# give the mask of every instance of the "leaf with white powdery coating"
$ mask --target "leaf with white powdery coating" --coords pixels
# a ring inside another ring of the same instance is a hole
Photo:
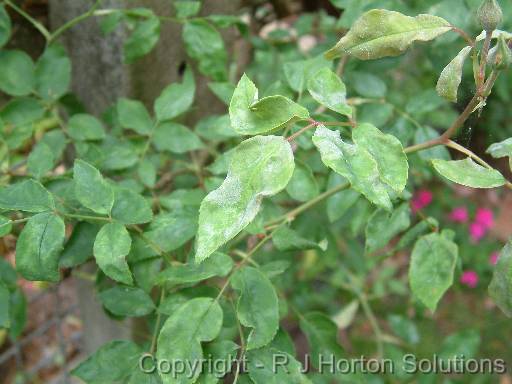
[[[195,257],[196,261],[202,261],[245,228],[255,217],[259,211],[262,199],[276,194],[285,188],[292,176],[294,169],[294,157],[290,144],[281,136],[257,136],[243,142],[235,148],[227,176],[222,185],[217,189],[209,193],[201,203],[199,219],[199,227],[197,235],[197,249]]]
[[[55,282],[59,280],[58,260],[60,252],[62,249],[65,236],[65,225],[61,218],[52,213],[44,212],[31,217],[23,229],[16,244],[16,268],[21,275],[28,280],[37,281],[50,281]]]
[[[73,177],[75,184],[75,195],[79,202],[86,207],[99,214],[110,214],[112,208],[114,203],[114,191],[111,185],[107,183],[107,182],[96,168],[83,160],[77,159],[74,164],[73,173]]]
[[[496,170],[486,168],[476,163],[469,157],[463,160],[452,161],[438,160],[433,160],[432,163],[437,172],[449,180],[458,184],[474,188],[493,188],[503,186],[506,182],[506,181],[502,174]]]
[[[237,86],[230,102],[229,111],[232,127],[237,133],[245,135],[253,135],[265,133],[280,129],[286,125],[298,120],[310,118],[308,110],[284,96],[269,96],[258,100],[258,90],[253,82],[244,73]]]
[[[182,305],[167,319],[162,328],[158,337],[156,358],[161,361],[166,360],[171,362],[180,360],[186,363],[187,368],[184,373],[176,372],[172,372],[168,374],[161,373],[161,377],[164,384],[191,384],[197,381],[200,370],[191,371],[189,365],[200,364],[203,357],[202,342],[209,342],[213,340],[218,336],[222,326],[223,318],[223,313],[219,304],[216,300],[209,298],[197,298],[189,301]]]
[[[362,60],[376,59],[389,56],[397,56],[401,54],[415,41],[429,41],[453,29],[449,22],[440,17],[423,14],[413,17],[404,15],[398,12],[381,9],[373,9],[362,15],[353,25],[349,32],[330,50],[324,55],[331,60],[341,56],[346,53]]]
[[[489,295],[503,312],[509,317],[512,317],[512,242],[509,242],[500,253],[499,258],[494,271],[492,280],[488,288]]]
[[[443,70],[437,82],[436,89],[439,95],[452,102],[457,102],[457,94],[462,78],[463,65],[465,61],[472,49],[469,46],[462,49],[459,53]]]
[[[232,287],[239,292],[239,298],[237,304],[237,315],[240,322],[243,326],[253,328],[247,339],[247,350],[251,350],[262,347],[270,343],[276,334],[279,326],[279,310],[278,298],[274,288],[268,277],[257,269],[252,267],[245,267],[237,272],[233,277],[231,281]]]
[[[411,288],[413,294],[431,310],[435,311],[439,300],[453,283],[453,277],[458,255],[458,249],[457,245],[440,234],[433,233],[422,237],[417,241],[412,252],[409,270],[409,280]]]
[[[131,245],[131,238],[125,227],[117,222],[113,222],[103,226],[97,235],[94,243],[93,250],[94,256],[98,265],[103,272],[112,279],[123,283],[129,285],[133,283],[131,272],[126,261],[126,257],[130,251]]]
[[[308,84],[308,91],[315,100],[326,107],[345,116],[352,117],[352,108],[346,103],[346,86],[338,76],[328,68],[323,68],[310,78]]]
[[[359,146],[366,149],[373,157],[376,160],[378,169],[382,180],[394,190],[399,193],[403,191],[407,183],[408,175],[408,162],[401,143],[395,136],[383,133],[373,125],[365,123],[357,126],[353,131],[353,141]]]
[[[323,163],[341,175],[347,178],[354,189],[361,193],[369,200],[375,204],[391,211],[392,205],[388,192],[388,187],[381,179],[377,162],[367,150],[357,145],[347,144],[341,139],[339,131],[332,131],[323,126],[319,126],[316,131],[313,137],[313,142],[320,152]]]

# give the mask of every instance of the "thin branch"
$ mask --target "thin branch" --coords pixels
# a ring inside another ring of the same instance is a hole
[[[40,22],[36,20],[26,12],[15,4],[10,0],[4,0],[5,5],[6,4],[19,14],[35,27],[44,37],[48,42],[50,39],[50,33]]]

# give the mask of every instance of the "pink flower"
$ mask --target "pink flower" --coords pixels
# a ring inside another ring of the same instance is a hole
[[[432,202],[433,196],[432,192],[428,190],[419,190],[414,196],[412,200],[411,201],[411,207],[413,212],[417,212],[417,211],[422,209],[429,205]]]
[[[467,222],[469,217],[468,212],[466,207],[458,207],[453,209],[451,213],[449,214],[449,218],[451,221],[459,223],[463,223]]]
[[[499,252],[494,252],[490,255],[489,260],[490,264],[492,265],[496,265],[498,261],[499,257]]]
[[[465,271],[464,271],[460,279],[460,283],[467,286],[471,288],[475,288],[478,284],[479,279],[478,275],[475,271],[469,270]]]
[[[477,243],[486,235],[487,231],[486,227],[481,224],[477,222],[472,222],[469,227],[469,231],[471,239],[474,243]]]
[[[494,223],[494,215],[492,211],[492,210],[485,208],[478,208],[476,214],[475,218],[475,222],[480,224],[486,229],[490,229],[493,227]]]

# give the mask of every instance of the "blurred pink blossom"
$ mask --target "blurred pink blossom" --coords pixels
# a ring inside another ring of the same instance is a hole
[[[453,209],[449,215],[449,219],[454,222],[460,223],[464,223],[468,221],[469,217],[469,215],[466,207],[458,207]]]
[[[478,222],[474,222],[470,224],[469,229],[470,236],[472,241],[475,243],[479,242],[482,238],[484,238],[487,232],[487,231],[486,227]]]
[[[490,255],[489,260],[490,264],[492,265],[496,265],[498,261],[499,257],[499,252],[494,252]]]
[[[412,200],[411,201],[411,207],[413,212],[417,212],[417,211],[422,209],[429,205],[432,201],[433,197],[433,195],[431,191],[422,189],[422,190],[417,191]]]
[[[485,208],[478,208],[475,217],[475,222],[480,224],[486,229],[490,229],[493,227],[494,223],[494,215],[492,211],[492,210]]]
[[[478,284],[479,279],[478,275],[475,271],[471,270],[466,270],[468,271],[464,271],[460,279],[460,283],[467,286],[471,288],[475,288]]]

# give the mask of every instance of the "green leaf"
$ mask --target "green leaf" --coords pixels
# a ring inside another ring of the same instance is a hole
[[[365,123],[357,126],[353,131],[353,140],[359,146],[367,150],[377,162],[377,166],[382,180],[394,190],[399,193],[403,191],[407,183],[408,175],[408,162],[401,143],[397,138],[392,135],[383,133],[373,125]]]
[[[313,142],[317,147],[321,155],[323,163],[347,179],[355,190],[361,193],[369,200],[375,204],[391,211],[392,205],[388,190],[388,186],[382,181],[377,162],[373,157],[366,149],[356,145],[347,144],[341,139],[339,131],[332,131],[323,126],[319,126],[316,131],[313,137]]]
[[[102,140],[106,136],[104,128],[102,123],[98,119],[91,115],[85,114],[76,114],[71,117],[68,122],[68,132],[71,137],[75,140]]]
[[[390,327],[392,331],[406,342],[412,345],[418,344],[420,340],[420,336],[417,328],[415,322],[403,316],[399,315],[389,315],[388,318],[388,322]]]
[[[70,268],[75,267],[84,263],[88,260],[93,257],[93,247],[95,238],[100,228],[98,225],[85,222],[80,222],[76,224],[71,235],[64,248],[59,260],[59,266],[62,268]]]
[[[487,150],[486,153],[490,154],[491,156],[495,158],[512,157],[512,138],[509,138],[505,140],[504,141],[492,144]]]
[[[328,68],[323,68],[310,78],[308,84],[308,90],[312,97],[318,102],[331,110],[339,113],[345,116],[352,117],[352,108],[346,104],[346,86],[338,76]]]
[[[40,213],[30,218],[21,233],[16,244],[16,268],[21,275],[28,280],[37,281],[58,281],[60,277],[58,267],[58,261],[59,255],[62,249],[65,236],[65,227],[64,223],[60,217],[52,213]]]
[[[512,242],[509,242],[500,253],[500,255],[494,271],[492,279],[488,289],[490,296],[498,306],[508,317],[512,317]]]
[[[132,63],[141,57],[149,53],[156,45],[159,39],[161,26],[160,19],[154,15],[153,15],[144,19],[139,20],[136,24],[135,28],[131,35],[126,40],[124,44],[124,59],[126,63]]]
[[[248,351],[262,347],[270,343],[278,331],[279,323],[279,312],[277,295],[273,286],[269,279],[259,270],[252,267],[244,267],[233,275],[231,282],[232,287],[239,292],[239,298],[237,304],[237,315],[240,322],[243,326],[253,328],[247,339],[247,349]]]
[[[458,248],[456,244],[437,233],[433,233],[422,237],[415,244],[411,257],[411,261],[409,269],[409,281],[413,295],[426,305],[430,310],[435,311],[437,304],[440,299],[452,284],[454,272],[458,256]]]
[[[198,62],[199,71],[205,75],[211,77],[217,81],[225,81],[227,78],[227,53],[222,37],[215,27],[203,19],[196,19],[191,21],[187,21],[183,28],[183,40],[187,54]]]
[[[294,162],[293,153],[290,145],[283,137],[273,136],[257,136],[241,143],[234,151],[227,177],[219,188],[209,193],[200,205],[199,226],[197,237],[197,249],[195,257],[196,261],[202,261],[245,228],[258,214],[263,197],[273,196],[285,188],[292,176],[294,168]]]
[[[157,175],[157,170],[155,165],[151,161],[147,159],[143,159],[139,164],[137,170],[137,174],[140,180],[146,187],[151,188],[155,186]]]
[[[96,213],[108,215],[110,213],[114,203],[114,191],[110,184],[107,182],[96,168],[82,160],[77,159],[74,164],[73,175],[75,186],[75,195],[79,202]]]
[[[197,134],[203,137],[208,140],[215,141],[224,141],[227,139],[240,136],[234,130],[231,126],[229,115],[225,114],[226,115],[211,115],[206,117],[202,119],[196,124],[195,131]]]
[[[198,382],[198,384],[214,384],[219,382],[225,375],[229,373],[232,367],[236,370],[236,365],[234,366],[236,359],[239,346],[235,343],[229,340],[217,340],[204,346],[205,347],[205,355],[209,357],[213,361],[219,362],[219,367],[214,368],[213,372],[209,372],[208,369],[205,369],[203,375]],[[203,368],[207,368],[206,363]]]
[[[54,166],[54,149],[50,148],[48,145],[43,142],[39,142],[30,153],[27,160],[27,168],[30,174],[35,178],[39,179],[48,173]]]
[[[152,131],[154,123],[145,106],[141,102],[124,98],[121,98],[117,104],[117,109],[119,118],[119,122],[123,128],[131,129],[142,135],[149,135]]]
[[[452,102],[457,102],[457,94],[462,78],[463,66],[465,61],[472,49],[473,48],[468,46],[462,49],[459,53],[443,70],[437,82],[436,89],[439,95]]]
[[[336,359],[343,358],[344,354],[342,349],[338,342],[338,327],[330,318],[323,314],[318,312],[314,312],[305,315],[300,318],[300,327],[305,334],[309,343],[312,363],[317,368],[319,368],[319,359],[321,358],[329,360],[332,357]]]
[[[113,170],[115,171],[130,168],[139,162],[139,156],[134,145],[129,141],[125,139],[119,139],[112,136],[108,136],[101,144],[101,151],[103,156],[103,160],[101,164],[101,170]]]
[[[327,199],[326,205],[327,215],[329,219],[329,222],[333,223],[345,216],[361,197],[360,193],[353,189],[346,189],[335,194]],[[328,182],[327,189],[330,189],[340,185],[347,184],[347,179],[335,172],[331,172]]]
[[[155,113],[157,120],[161,122],[163,121],[172,119],[180,115],[186,111],[191,107],[194,100],[195,88],[195,80],[191,70],[187,69],[184,74],[183,81],[181,84],[177,83],[172,84],[165,88],[159,97],[156,99],[154,107]]]
[[[158,360],[179,361],[187,362],[187,368],[184,373],[174,372],[177,374],[160,374],[164,384],[191,384],[196,381],[200,370],[193,371],[189,368],[195,364],[200,364],[203,357],[202,342],[209,342],[215,339],[219,334],[223,320],[223,313],[219,304],[216,300],[209,298],[197,298],[189,301],[180,307],[166,320],[158,337],[156,356]]]
[[[8,41],[10,39],[11,31],[11,21],[9,15],[5,9],[4,4],[0,5],[0,48],[4,46]]]
[[[147,232],[143,233],[147,238],[165,252],[169,252],[178,248],[194,237],[197,230],[197,208],[192,209],[187,207],[186,209],[175,209],[172,213],[158,215],[151,223]]]
[[[112,341],[104,345],[98,350],[75,368],[70,374],[77,377],[87,383],[107,383],[122,382],[129,375],[138,368],[139,359],[142,351],[135,343],[126,340]]]
[[[310,200],[316,197],[319,193],[319,188],[318,184],[310,167],[305,164],[301,162],[296,162],[296,167],[295,167],[293,175],[286,188],[287,193],[294,199],[301,202],[305,202]]]
[[[254,384],[310,384],[311,382],[302,372],[302,365],[292,356],[285,352],[281,352],[274,348],[263,348],[258,350],[248,351],[247,356],[248,361],[247,368],[251,379]]]
[[[194,16],[198,14],[201,8],[201,1],[174,1],[173,4],[176,10],[176,17],[179,19],[185,19]]]
[[[229,106],[232,97],[235,89],[235,87],[232,83],[228,82],[209,82],[208,87],[223,103]]]
[[[321,251],[325,251],[327,245],[325,240],[320,243],[304,238],[295,231],[285,226],[282,226],[273,232],[272,239],[274,244],[279,251],[302,250],[313,249],[317,249]]]
[[[203,144],[197,135],[185,126],[177,123],[167,122],[168,123],[159,124],[156,129],[152,139],[154,146],[160,151],[166,150],[171,152],[180,154],[202,148]]]
[[[245,135],[253,135],[271,132],[277,130],[298,120],[309,118],[309,113],[306,109],[287,98],[283,96],[269,96],[258,100],[258,90],[253,82],[244,73],[235,90],[229,106],[229,111],[232,127],[237,133]]]
[[[5,328],[10,328],[10,292],[6,285],[0,280],[0,329]]]
[[[160,272],[157,278],[157,283],[162,284],[166,284],[167,287],[183,284],[188,284],[195,283],[217,276],[225,277],[231,270],[233,266],[233,262],[230,256],[217,252],[212,255],[208,260],[200,264],[195,263],[192,261],[187,264],[171,266]]]
[[[453,29],[449,22],[439,17],[435,16],[422,14],[415,17],[410,17],[397,12],[380,9],[374,9],[363,14],[353,25],[349,32],[330,50],[324,55],[331,60],[346,54],[354,56],[361,60],[377,59],[388,56],[397,56],[401,54],[415,41],[429,41]]]
[[[35,78],[34,74],[35,68],[32,59],[25,52],[16,50],[2,50],[0,53],[0,90],[12,96],[22,96],[29,95],[34,89]]]
[[[351,79],[350,83],[354,89],[360,96],[368,98],[376,98],[376,99],[385,97],[387,93],[387,86],[385,82],[379,77],[370,73],[366,72],[352,72],[346,75],[350,81]]]
[[[53,44],[48,47],[38,61],[35,70],[35,90],[44,100],[56,100],[68,92],[71,80],[71,62],[64,48],[58,44]]]
[[[438,160],[433,160],[432,163],[437,172],[452,182],[466,186],[476,188],[493,188],[503,186],[506,182],[502,174],[496,170],[486,168],[476,163],[469,157],[463,160],[452,161]]]
[[[451,334],[445,338],[442,343],[439,358],[446,361],[451,360],[452,361],[463,355],[465,359],[474,359],[478,353],[481,341],[481,339],[479,331],[474,329],[466,329],[461,331]]]
[[[10,325],[9,334],[10,338],[14,339],[18,339],[24,330],[27,322],[27,301],[23,292],[21,288],[17,288],[11,293],[10,302]]]
[[[13,184],[0,189],[0,208],[6,210],[19,210],[29,212],[42,212],[54,209],[55,207],[55,203],[52,195],[45,188],[42,184],[34,180],[31,179]]]
[[[109,311],[115,315],[120,316],[136,317],[145,316],[149,314],[155,310],[155,306],[150,296],[140,288],[117,286],[103,291],[99,293],[99,298],[104,307]]]
[[[397,251],[408,247],[416,241],[418,237],[422,236],[430,232],[434,229],[439,227],[439,223],[435,218],[429,217],[421,221],[411,228],[401,236],[395,248]]]
[[[317,57],[310,59],[291,62],[288,62],[283,65],[283,70],[289,85],[294,91],[301,93],[305,90],[310,80],[314,79],[315,74],[324,68],[329,69],[332,67],[332,63],[328,61],[322,56],[317,56]]]
[[[114,189],[114,202],[111,213],[112,218],[126,225],[133,224],[141,224],[150,222],[153,217],[151,206],[147,199],[130,189],[118,187]]]
[[[131,245],[131,239],[129,234],[125,227],[121,224],[114,222],[104,225],[97,235],[94,243],[93,250],[94,256],[99,267],[106,275],[116,281],[129,285],[133,284],[132,276],[126,261],[126,257],[130,251]]]
[[[365,247],[367,253],[372,253],[386,246],[395,236],[409,228],[410,224],[410,209],[408,203],[404,203],[391,213],[383,210],[377,210],[370,218],[366,228],[366,243]]]

